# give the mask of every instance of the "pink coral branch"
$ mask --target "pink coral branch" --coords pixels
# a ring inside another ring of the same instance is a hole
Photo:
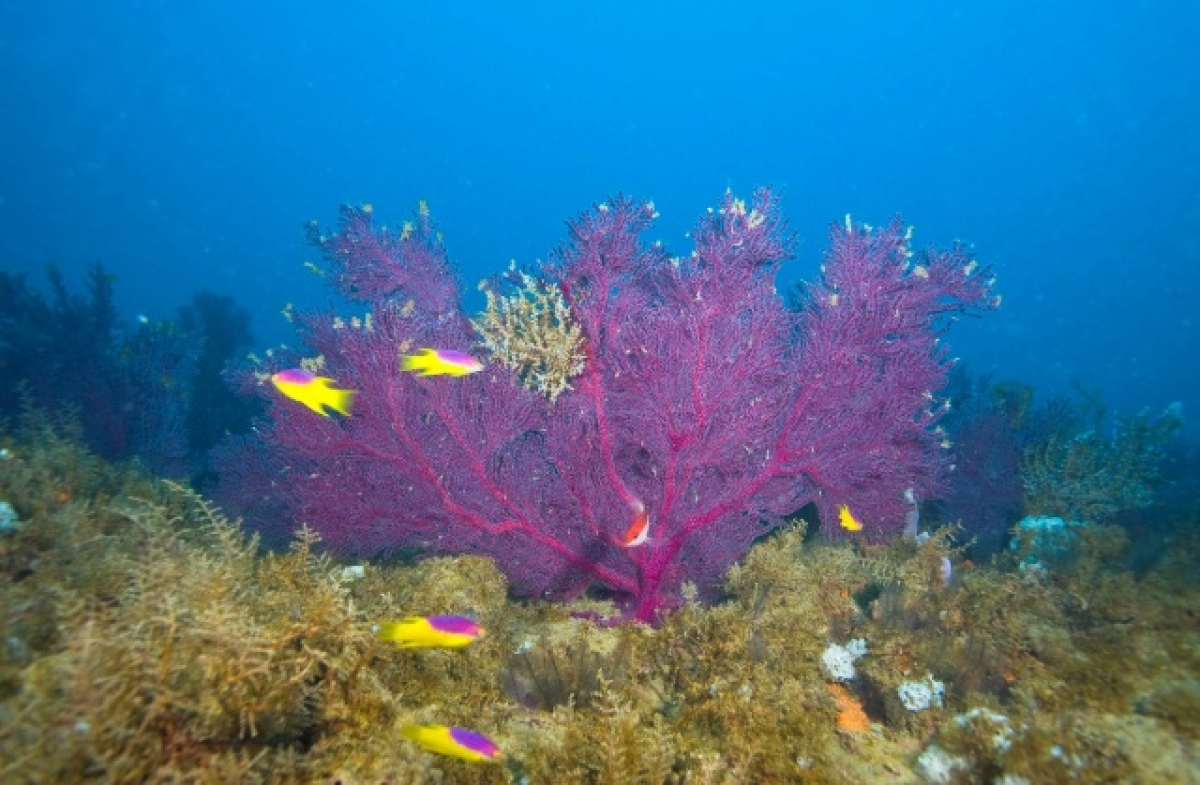
[[[417,547],[428,553],[472,551],[493,556],[519,592],[567,598],[598,584],[623,601],[628,615],[647,621],[678,602],[685,580],[710,591],[753,541],[808,503],[816,503],[824,530],[836,537],[835,506],[850,505],[871,540],[883,540],[902,530],[908,488],[927,499],[946,467],[933,426],[945,411],[933,399],[945,380],[947,351],[937,342],[952,318],[965,310],[991,308],[990,275],[960,249],[910,260],[907,237],[897,221],[882,230],[837,226],[822,274],[797,312],[786,308],[773,288],[775,275],[792,248],[773,196],[765,190],[747,204],[729,195],[696,226],[696,251],[676,260],[639,238],[654,218],[653,208],[619,196],[569,223],[569,241],[543,270],[548,282],[560,287],[584,334],[586,362],[574,389],[549,406],[497,367],[463,380],[417,380],[396,370],[396,354],[420,346],[469,350],[473,339],[442,247],[424,211],[400,234],[373,229],[368,211],[346,210],[339,233],[312,235],[336,268],[334,280],[345,296],[370,302],[371,323],[351,329],[328,317],[303,317],[307,341],[328,363],[327,374],[360,392],[349,420],[321,420],[291,402],[276,404],[254,450],[279,472],[227,472],[232,482],[273,484],[232,493],[239,499],[274,498],[299,520],[307,520],[340,550]],[[650,537],[638,547],[623,548],[619,537],[643,508],[650,516]]]

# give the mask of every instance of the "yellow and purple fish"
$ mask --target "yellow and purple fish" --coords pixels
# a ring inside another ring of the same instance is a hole
[[[472,762],[500,761],[505,756],[500,748],[492,741],[482,734],[460,727],[435,724],[408,724],[401,729],[401,737],[416,743],[428,751]]]
[[[349,417],[356,391],[332,387],[337,382],[327,377],[320,377],[301,369],[287,369],[271,375],[271,381],[283,395],[302,404],[321,415],[329,417],[329,410],[333,410]]]
[[[849,506],[844,504],[839,506],[838,514],[840,525],[845,529],[852,532],[856,532],[862,530],[862,525],[853,515],[850,511]]]
[[[422,376],[446,375],[460,377],[481,371],[484,367],[482,362],[469,354],[455,350],[423,348],[416,354],[401,355],[401,371],[418,372]]]
[[[395,642],[401,649],[416,648],[461,648],[486,635],[486,631],[474,621],[466,617],[451,615],[436,615],[427,617],[411,616],[398,621],[381,623],[376,634],[378,640]]]

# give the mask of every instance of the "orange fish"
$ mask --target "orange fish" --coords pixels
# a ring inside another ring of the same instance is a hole
[[[638,502],[635,507],[635,516],[633,522],[621,538],[621,545],[625,548],[631,548],[639,546],[647,542],[649,535],[650,519],[649,514],[642,503]]]

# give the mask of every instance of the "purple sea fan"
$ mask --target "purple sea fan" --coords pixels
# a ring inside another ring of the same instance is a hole
[[[905,513],[912,507],[907,498],[928,499],[939,491],[949,462],[949,440],[936,424],[950,405],[934,397],[945,384],[949,361],[940,337],[956,315],[970,309],[995,309],[1000,299],[989,294],[993,281],[990,268],[980,266],[961,244],[948,251],[929,250],[915,259],[909,248],[909,234],[897,219],[880,231],[851,223],[848,217],[844,225],[834,225],[821,279],[809,288],[802,311],[799,374],[802,387],[786,440],[791,453],[783,471],[795,473],[811,486],[822,521],[835,521],[838,506],[846,503],[871,539],[878,540],[902,530]]]
[[[950,453],[954,466],[945,483],[936,508],[936,515],[944,521],[960,523],[965,537],[972,539],[969,554],[976,562],[1008,544],[1008,531],[1023,515],[1023,487],[1020,474],[1020,461],[1027,434],[1025,428],[1029,419],[1027,408],[1032,397],[1032,389],[1006,384],[995,384],[990,375],[973,380],[963,369],[957,369],[947,389],[954,394],[954,407],[943,422],[952,443]]]
[[[469,349],[474,338],[427,216],[399,234],[376,233],[366,211],[344,211],[341,232],[318,240],[335,257],[344,294],[371,302],[370,320],[357,327],[326,316],[300,319],[306,343],[325,360],[324,374],[359,392],[352,418],[322,418],[279,398],[257,433],[279,468],[272,490],[296,523],[309,523],[335,550],[371,553],[413,547],[425,553],[475,553],[493,556],[518,593],[561,599],[601,586],[636,619],[652,620],[660,608],[678,605],[685,580],[708,593],[751,544],[808,502],[816,502],[828,529],[839,504],[850,505],[869,539],[883,540],[903,527],[905,490],[926,494],[936,485],[943,461],[934,424],[942,408],[932,397],[944,380],[946,360],[936,341],[948,312],[990,306],[987,275],[960,251],[931,255],[912,268],[899,223],[877,233],[858,226],[837,230],[823,276],[800,312],[788,310],[774,289],[775,275],[792,248],[771,193],[762,191],[750,206],[729,196],[697,225],[695,252],[679,259],[639,239],[653,219],[653,208],[618,197],[571,222],[569,240],[542,272],[550,284],[560,287],[583,331],[587,361],[572,390],[550,404],[495,365],[469,377],[422,379],[397,372],[397,354],[421,347]],[[631,525],[649,519],[645,542],[628,548]],[[414,276],[406,266],[413,259],[437,281]],[[232,486],[225,498],[263,498]]]

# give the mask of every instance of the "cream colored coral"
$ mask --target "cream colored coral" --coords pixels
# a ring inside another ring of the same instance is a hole
[[[582,372],[585,360],[582,332],[560,290],[556,287],[525,273],[520,272],[521,285],[514,294],[507,296],[496,293],[485,285],[481,285],[487,299],[487,307],[480,317],[472,321],[482,343],[494,361],[517,372],[524,386],[546,395],[552,402],[563,392],[571,388],[570,380]]]

